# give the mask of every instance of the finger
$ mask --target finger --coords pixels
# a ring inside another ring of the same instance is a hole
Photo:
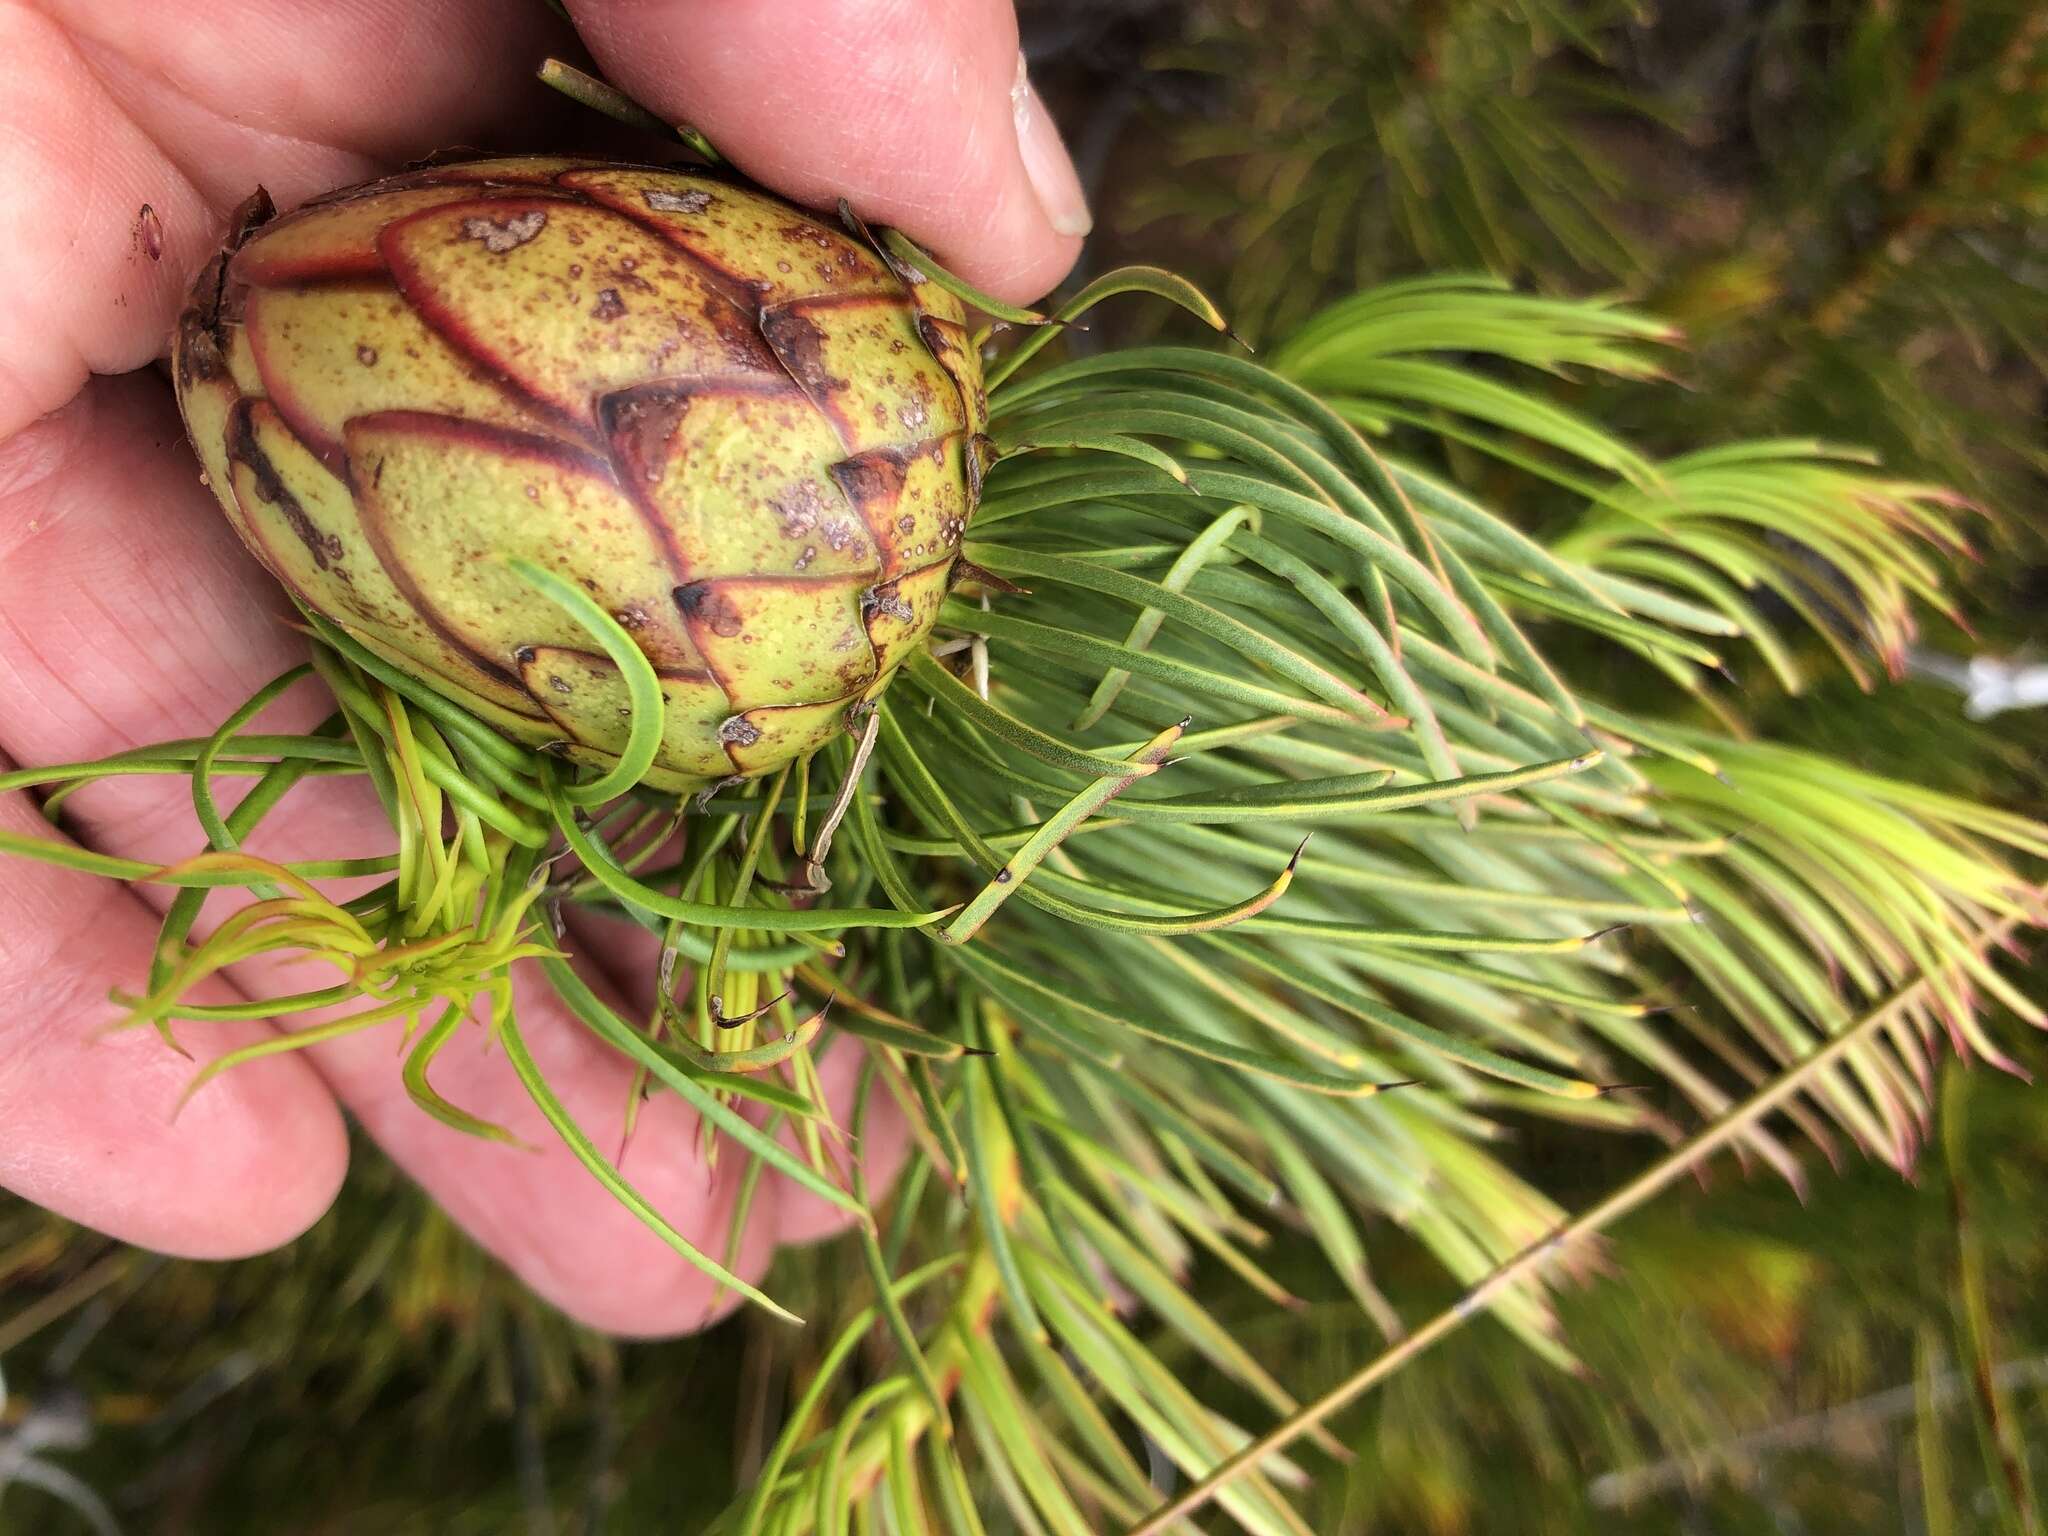
[[[91,758],[167,736],[203,734],[254,689],[304,656],[298,638],[274,620],[275,588],[242,550],[188,463],[173,474],[164,465],[177,425],[166,394],[147,375],[97,381],[69,407],[0,447],[0,750],[27,762]],[[540,1148],[536,1152],[480,1141],[429,1120],[403,1092],[392,1027],[309,1052],[336,1093],[413,1176],[543,1295],[586,1322],[625,1333],[661,1333],[698,1326],[709,1314],[715,1288],[601,1192],[549,1130],[480,1027],[465,1030],[436,1063],[432,1082],[449,1100]],[[678,1101],[650,1102],[633,1150],[633,1180],[701,1250],[721,1252],[741,1158],[726,1156],[714,1176],[698,1155],[695,1118]],[[527,978],[520,980],[523,1035],[575,1119],[609,1152],[624,1112],[632,1070]],[[68,817],[95,848],[163,862],[194,851],[188,788],[139,777],[90,787],[67,802]],[[360,784],[310,780],[294,790],[248,842],[252,850],[276,858],[372,854],[389,850],[392,832]],[[274,996],[332,983],[326,968],[275,958],[235,968],[235,982],[250,996]],[[774,1175],[763,1179],[741,1263],[752,1276],[765,1267],[791,1187]],[[100,986],[141,976],[147,950],[109,956]],[[234,909],[232,894],[208,901],[209,922]],[[136,487],[154,488],[147,517],[133,513]],[[235,1082],[232,1073],[201,1091],[193,1107]]]
[[[610,78],[664,117],[692,123],[749,175],[807,204],[829,208],[842,196],[867,218],[901,227],[970,281],[1004,298],[1028,303],[1051,289],[1072,266],[1090,222],[1081,188],[1051,119],[1023,75],[1014,11],[1008,0],[568,0],[579,29]]]
[[[578,948],[601,967],[619,989],[631,1017],[648,1018],[654,1006],[662,946],[658,936],[636,923],[587,910],[572,910],[565,915]],[[897,1103],[878,1082],[871,1087],[863,1131],[851,1150],[859,1158],[872,1196],[878,1201],[894,1180],[908,1150],[909,1132]],[[822,1096],[837,1127],[850,1130],[864,1052],[853,1040],[833,1038],[817,1058]],[[775,1232],[780,1243],[808,1243],[839,1234],[853,1221],[852,1214],[821,1200],[782,1201],[775,1211]],[[800,1146],[793,1128],[785,1128],[782,1139],[794,1148]]]
[[[0,4],[0,57],[7,59],[7,88],[0,99],[0,348],[0,438],[64,403],[92,372],[121,373],[158,355],[191,279],[217,247],[223,215],[261,181],[284,206],[399,161],[489,135],[544,129],[557,98],[530,78],[537,60],[566,34],[541,5],[468,0],[353,0],[347,5],[306,4],[300,0],[42,0],[41,5]],[[150,205],[160,240],[144,225],[142,205]]]
[[[737,1299],[676,1254],[601,1188],[564,1146],[520,1083],[503,1049],[493,1047],[480,1024],[471,1024],[435,1059],[429,1081],[447,1100],[513,1134],[518,1145],[484,1140],[431,1119],[399,1089],[395,1036],[385,1029],[319,1048],[319,1067],[378,1143],[479,1242],[550,1303],[588,1325],[628,1336],[662,1336],[704,1327]],[[630,1149],[619,1165],[631,1184],[699,1251],[722,1263],[746,1158],[731,1144],[709,1165],[700,1154],[698,1116],[675,1095],[658,1094],[641,1105]],[[552,1091],[607,1159],[617,1157],[633,1080],[629,1065],[565,1014],[543,977],[523,965],[515,974],[515,1009],[521,1036]],[[763,1177],[732,1269],[752,1284],[765,1274],[779,1235],[780,1211],[798,1191],[773,1174]],[[614,1004],[607,985],[596,979],[594,989]]]
[[[346,1138],[332,1096],[305,1064],[281,1058],[258,1062],[232,1073],[173,1117],[191,1075],[222,1053],[270,1034],[261,1023],[215,1025],[189,1031],[190,1060],[169,1050],[147,1028],[100,1037],[97,1031],[117,1015],[107,998],[109,981],[146,973],[157,929],[156,916],[121,886],[51,866],[12,861],[0,877],[0,1149],[0,1184],[29,1200],[131,1243],[193,1258],[229,1258],[263,1251],[296,1237],[327,1208],[346,1168]],[[23,795],[0,795],[0,828],[17,836],[54,837]],[[232,988],[214,983],[195,992],[195,1000],[214,1004],[239,1000]]]
[[[116,1014],[106,993],[147,975],[157,923],[149,907],[119,885],[11,858],[0,871],[0,1060],[0,1181],[31,1199],[146,1247],[213,1256],[256,1251],[292,1237],[325,1208],[346,1164],[345,1138],[329,1092],[303,1063],[279,1059],[236,1073],[228,1092],[206,1092],[172,1123],[178,1096],[204,1061],[270,1033],[260,1022],[192,1029],[193,1062],[174,1054],[147,1030],[94,1041]],[[159,527],[148,519],[107,517],[117,501],[77,502],[76,464],[95,461],[113,483],[131,488],[164,481],[158,449],[176,429],[152,380],[127,380],[0,444],[0,751],[22,762],[66,758],[81,715],[103,730],[111,712],[156,722],[205,675],[211,640],[266,609],[258,593],[235,594],[219,609],[204,606],[221,587],[217,573],[247,563],[209,539],[173,553],[132,537]],[[104,815],[142,814],[168,826],[160,786],[155,809],[118,791],[101,799]],[[164,618],[186,641],[178,647],[121,608],[154,605],[165,580]],[[47,835],[50,829],[19,794],[0,800],[11,830]],[[240,1000],[222,983],[205,989],[201,1002]],[[144,400],[160,403],[154,414],[125,407]],[[103,453],[98,433],[107,432],[117,452]]]

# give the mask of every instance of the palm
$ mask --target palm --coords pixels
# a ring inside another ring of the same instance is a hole
[[[239,546],[196,475],[166,384],[147,368],[228,210],[260,180],[284,205],[450,143],[503,143],[508,122],[536,137],[533,63],[573,42],[543,9],[464,0],[306,8],[277,0],[183,5],[174,20],[133,0],[0,0],[0,36],[14,85],[0,119],[0,581],[0,753],[20,763],[88,759],[163,738],[205,734],[249,692],[302,658],[278,591]],[[473,1031],[436,1062],[439,1091],[542,1150],[508,1149],[460,1136],[414,1111],[398,1080],[393,1041],[378,1031],[230,1072],[170,1118],[193,1066],[141,1032],[95,1040],[107,987],[146,973],[163,891],[122,887],[52,868],[13,866],[0,890],[0,1181],[81,1220],[150,1246],[207,1256],[247,1252],[290,1238],[326,1206],[345,1166],[344,1106],[466,1226],[546,1295],[601,1327],[658,1332],[701,1322],[712,1286],[600,1194],[550,1136],[509,1070]],[[851,17],[911,36],[916,6],[792,1],[752,8],[638,2],[580,6],[594,47],[662,108],[693,113],[741,163],[805,196],[844,190],[945,250],[994,232],[1000,263],[958,262],[972,276],[1022,298],[1056,278],[1074,251],[1043,222],[1019,159],[971,152],[1007,130],[1015,41],[1006,6],[949,7],[893,76],[832,45]],[[659,1098],[642,1113],[629,1165],[635,1181],[694,1243],[718,1252],[741,1170],[736,1158],[705,1168],[688,1111]],[[162,780],[100,783],[67,802],[67,832],[107,853],[166,863],[194,851],[187,792]],[[630,1072],[528,986],[521,1014],[538,1058],[576,1117],[593,1131],[619,1122]],[[382,851],[390,839],[380,811],[360,789],[306,783],[270,818],[258,850],[281,858]],[[759,51],[818,50],[805,92],[849,95],[854,115],[777,121],[772,96],[730,90]],[[873,123],[900,122],[948,47],[985,88],[954,93],[951,145],[912,140],[881,153]],[[757,1275],[777,1242],[812,1237],[835,1224],[826,1206],[765,1180],[737,1267]],[[638,1008],[652,968],[645,943],[584,924],[570,939],[621,1006]],[[275,958],[236,968],[211,1001],[270,996],[314,984]],[[184,1043],[201,1062],[260,1036],[271,1024],[194,1026]],[[650,89],[671,38],[692,43],[682,96]],[[271,719],[302,730],[326,711],[310,690],[288,696]],[[0,796],[0,828],[48,830],[33,805]],[[145,202],[162,224],[160,260],[137,231]],[[840,180],[805,181],[805,156]]]

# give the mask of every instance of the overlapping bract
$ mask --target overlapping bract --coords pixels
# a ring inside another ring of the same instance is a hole
[[[510,563],[529,560],[588,591],[629,633],[661,677],[666,726],[649,782],[672,789],[775,768],[834,734],[847,707],[875,694],[933,624],[977,490],[986,398],[957,300],[900,272],[861,242],[770,196],[702,173],[530,157],[438,167],[349,189],[268,224],[260,204],[197,284],[176,343],[180,401],[214,491],[245,541],[304,605],[520,741],[600,764],[617,757],[627,738],[625,681],[581,625],[522,580]]]

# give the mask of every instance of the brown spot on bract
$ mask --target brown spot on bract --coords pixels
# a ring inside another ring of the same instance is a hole
[[[735,715],[722,722],[718,730],[719,740],[725,744],[739,746],[751,746],[760,739],[760,729],[742,715]]]
[[[760,330],[788,372],[814,398],[845,388],[845,381],[834,377],[826,367],[823,357],[824,336],[817,324],[801,312],[786,310],[768,311],[762,316]]]
[[[769,505],[781,519],[781,533],[786,538],[794,539],[802,537],[817,528],[823,509],[823,499],[815,482],[806,480],[796,482],[780,494],[769,498]]]
[[[546,225],[548,215],[540,209],[532,209],[499,221],[479,216],[465,219],[461,226],[463,237],[484,244],[485,249],[495,255],[501,255],[535,238]]]
[[[306,547],[318,570],[324,571],[343,558],[344,548],[339,538],[318,528],[297,497],[289,489],[256,438],[253,414],[254,400],[238,400],[229,419],[227,448],[230,461],[245,464],[253,475],[258,496],[277,507],[292,531]]]
[[[779,226],[776,232],[793,241],[801,241],[829,251],[832,246],[832,238],[817,225],[799,221],[793,221]]]
[[[590,310],[592,317],[604,321],[613,321],[626,313],[626,308],[616,288],[605,288],[598,291],[596,302]]]
[[[902,457],[892,452],[882,451],[862,455],[831,466],[829,473],[856,508],[865,514],[871,509],[892,507],[900,497],[905,483],[907,467]]]
[[[689,397],[673,387],[654,386],[605,397],[599,404],[599,417],[614,454],[625,470],[650,484],[661,481],[680,421],[690,407]]]
[[[820,524],[820,530],[828,546],[836,552],[848,553],[856,560],[863,558],[866,552],[865,540],[861,537],[859,527],[846,518],[827,518]]]
[[[599,275],[610,275],[619,287],[643,294],[657,293],[656,285],[638,273],[639,261],[633,256],[624,256],[612,264],[599,262]]]
[[[674,595],[676,603],[686,618],[702,622],[716,635],[726,638],[738,636],[743,626],[743,617],[732,599],[711,583],[699,582],[677,588]]]
[[[709,192],[699,189],[695,189],[679,193],[661,189],[647,189],[644,194],[645,202],[649,208],[657,211],[695,214],[703,212],[711,206],[714,200]]]
[[[700,312],[709,321],[733,371],[760,372],[768,362],[761,349],[762,336],[754,326],[748,314],[729,300],[715,294],[705,300]]]
[[[359,363],[366,367],[374,366],[378,360],[379,354],[375,348],[366,344],[358,344],[355,350],[355,354]]]

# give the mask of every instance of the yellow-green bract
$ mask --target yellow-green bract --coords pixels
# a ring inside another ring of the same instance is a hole
[[[211,487],[245,542],[304,606],[518,741],[610,769],[628,743],[628,681],[579,619],[518,574],[523,562],[582,589],[629,634],[659,677],[664,727],[646,782],[670,790],[770,770],[828,740],[850,706],[875,695],[933,626],[986,462],[986,393],[958,300],[850,236],[774,197],[701,172],[524,157],[436,167],[334,193],[275,221],[260,192],[196,285],[175,337],[178,398]]]

